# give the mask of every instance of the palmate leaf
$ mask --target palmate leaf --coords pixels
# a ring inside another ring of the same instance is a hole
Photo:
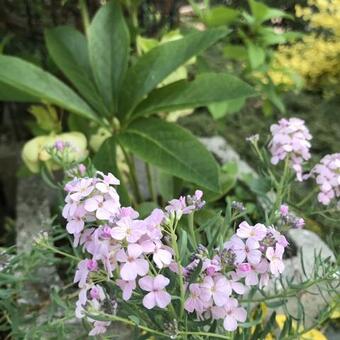
[[[160,168],[164,171],[168,173],[213,191],[219,191],[218,168],[216,162],[212,156],[202,144],[188,131],[174,124],[166,122],[156,118],[142,118],[135,121],[122,133],[118,137],[121,144],[142,159]]]
[[[200,75],[193,81],[182,80],[155,90],[136,108],[130,117],[137,117],[142,116],[156,112],[163,111],[169,112],[171,111],[208,105],[212,103],[221,102],[228,100],[232,100],[246,98],[255,94],[253,88],[243,81],[233,76],[227,74],[205,73]]]
[[[143,98],[159,84],[163,80],[180,66],[186,62],[191,58],[204,50],[226,35],[229,31],[224,28],[206,30],[203,32],[196,32],[188,34],[184,38],[168,42],[156,47],[138,59],[136,63],[128,70],[123,84],[123,88],[119,102],[119,115],[123,117],[130,114]]]
[[[42,101],[46,101],[93,120],[98,120],[97,116],[89,106],[70,88],[60,81],[55,77],[47,72],[36,66],[19,58],[4,55],[0,55],[0,83],[10,87],[18,91],[11,93],[20,96],[21,92],[27,96],[36,98]],[[20,97],[16,98],[11,99],[20,101]]]
[[[89,53],[91,65],[97,86],[104,98],[108,108],[112,110],[117,107],[118,95],[119,90],[128,65],[130,40],[128,29],[123,16],[121,8],[117,0],[113,0],[104,5],[96,14],[89,28]]]
[[[66,77],[70,80],[80,93],[90,104],[95,109],[104,114],[108,112],[100,95],[95,85],[90,65],[86,38],[82,33],[71,27],[65,26],[61,26],[56,28],[45,30],[45,40],[48,51],[53,60]]]

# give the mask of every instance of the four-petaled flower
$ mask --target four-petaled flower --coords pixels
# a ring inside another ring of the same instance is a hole
[[[148,275],[142,278],[138,281],[140,287],[144,290],[150,292],[144,296],[143,300],[143,304],[147,309],[151,309],[157,306],[160,308],[165,308],[171,301],[171,295],[165,291],[165,287],[170,283],[169,279],[164,276],[160,274],[158,276],[152,277]]]

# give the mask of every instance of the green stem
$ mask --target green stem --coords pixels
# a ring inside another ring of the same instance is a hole
[[[302,205],[305,204],[310,198],[315,196],[315,193],[320,189],[318,188],[314,188],[314,190],[313,190],[307,195],[298,203],[295,205],[298,207],[304,206]]]
[[[148,185],[149,191],[151,197],[154,202],[157,202],[157,195],[153,184],[151,170],[150,165],[147,163],[145,163],[145,167],[146,171]]]
[[[290,160],[288,156],[285,160],[283,174],[279,183],[276,194],[276,199],[274,204],[269,218],[269,222],[272,223],[273,221],[274,216],[280,205],[285,195],[284,194],[286,187],[285,189],[286,180],[288,176],[289,172],[289,168]]]
[[[131,158],[128,154],[125,149],[121,146],[126,162],[129,168],[129,177],[130,183],[133,193],[135,197],[135,201],[139,204],[142,200],[141,194],[139,189],[138,182],[136,175],[135,169],[135,165],[132,159],[133,155]]]
[[[194,229],[194,212],[192,212],[192,213],[188,215],[188,224],[189,230],[193,243],[194,249],[196,249],[198,245],[197,242],[196,235]]]
[[[90,24],[90,20],[87,6],[86,1],[87,0],[79,0],[79,5],[81,13],[84,29],[85,35],[88,35],[88,32]]]
[[[172,247],[175,252],[175,258],[178,268],[178,273],[179,271],[178,278],[179,285],[180,291],[180,307],[179,320],[182,320],[184,309],[185,290],[184,289],[184,281],[182,269],[180,256],[179,251],[177,244],[177,237],[176,232],[175,232],[178,221],[174,223],[170,226],[171,238]]]
[[[230,340],[231,338],[231,337],[224,335],[214,333],[204,332],[191,332],[181,331],[177,333],[180,335],[187,335],[200,336],[216,338]]]

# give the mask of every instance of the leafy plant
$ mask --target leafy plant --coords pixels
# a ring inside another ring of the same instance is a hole
[[[282,19],[294,19],[289,15],[281,10],[269,7],[263,3],[253,0],[248,0],[249,11],[236,9],[225,6],[218,6],[210,7],[208,0],[206,9],[199,9],[198,6],[194,6],[201,21],[208,27],[220,27],[225,26],[233,29],[232,33],[226,38],[227,42],[224,48],[224,55],[227,60],[236,62],[234,69],[236,73],[239,68],[242,76],[258,87],[263,99],[263,112],[270,113],[275,106],[281,113],[285,111],[285,107],[280,95],[283,90],[282,86],[276,86],[271,79],[270,74],[273,67],[273,62],[276,45],[283,44],[294,40],[301,34],[290,31],[286,31],[281,27],[275,27],[272,23],[268,24],[269,21],[281,23]],[[239,111],[244,105],[245,101],[242,97],[234,100],[224,102],[208,106],[213,117],[217,119],[229,114]],[[281,67],[282,73],[291,71]],[[195,5],[193,1],[190,2]]]
[[[157,118],[147,118],[161,111],[171,111],[186,108],[193,108],[227,100],[243,99],[255,94],[254,90],[244,82],[230,75],[211,73],[203,74],[191,81],[183,80],[158,88],[159,84],[180,66],[227,35],[228,31],[224,28],[214,28],[202,32],[194,31],[180,39],[162,44],[140,57],[133,57],[130,52],[130,37],[128,28],[118,1],[110,1],[97,12],[86,31],[86,37],[74,28],[65,26],[46,30],[45,38],[48,51],[53,60],[69,81],[70,85],[63,82],[51,74],[34,65],[16,57],[0,55],[0,100],[30,102],[43,102],[55,105],[84,118],[99,127],[103,127],[112,132],[113,136],[110,141],[112,152],[110,156],[100,151],[96,161],[103,165],[101,157],[108,158],[114,163],[115,148],[119,145],[125,150],[125,154],[129,157],[128,151],[168,173],[214,191],[219,191],[218,168],[214,160],[207,150],[187,131],[173,124],[164,122]]]

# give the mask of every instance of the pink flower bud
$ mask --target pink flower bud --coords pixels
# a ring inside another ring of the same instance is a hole
[[[243,263],[238,266],[238,270],[242,272],[248,272],[252,270],[251,265],[248,263]]]
[[[92,271],[96,271],[98,267],[97,262],[96,260],[90,259],[89,259],[86,264],[87,265],[87,269],[92,272]]]

